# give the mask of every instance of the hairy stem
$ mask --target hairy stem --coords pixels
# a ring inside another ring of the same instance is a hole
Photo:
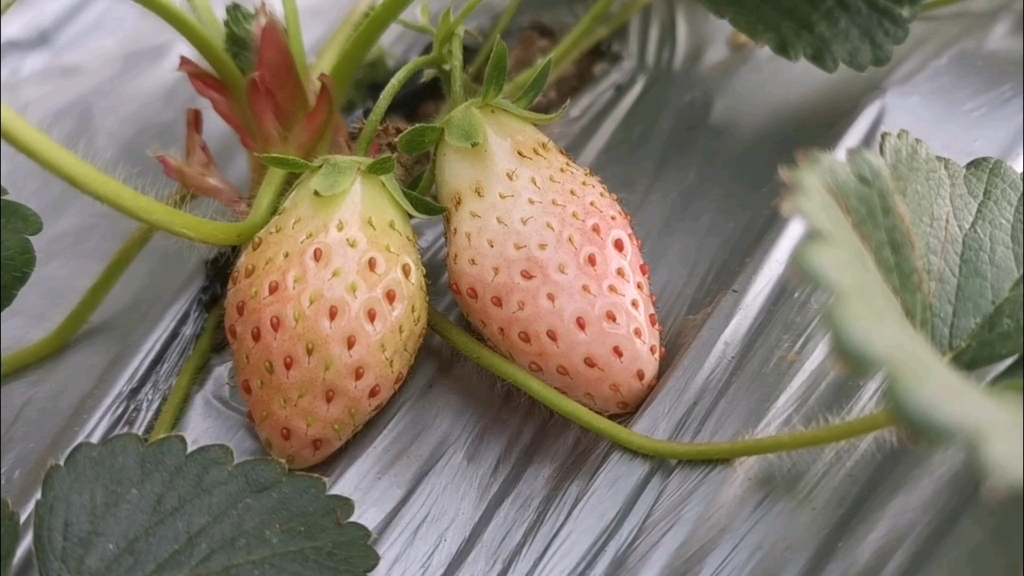
[[[353,7],[332,34],[322,48],[314,65],[313,72],[313,78],[322,73],[330,73],[337,59],[350,40],[353,33],[366,17],[374,5],[374,0],[357,0]]]
[[[300,76],[305,83],[309,81],[309,75],[308,62],[305,49],[297,0],[283,0],[286,31],[289,49],[294,60]]]
[[[202,332],[196,342],[193,350],[182,367],[161,410],[150,434],[150,442],[173,433],[180,415],[188,401],[195,381],[199,374],[206,366],[211,356],[221,324],[224,312],[223,304],[219,304],[212,310],[207,318]]]
[[[523,1],[521,0],[510,0],[499,18],[494,28],[490,33],[481,49],[476,55],[468,69],[467,74],[468,78],[476,78],[481,74],[488,61],[491,52],[498,41],[510,25]]]
[[[465,72],[463,66],[463,38],[462,34],[456,33],[451,36],[450,43],[451,56],[450,77],[450,93],[448,99],[453,105],[457,106],[463,102],[465,95],[463,81]]]
[[[347,93],[360,65],[377,44],[384,33],[402,14],[413,2],[413,0],[384,0],[372,10],[355,30],[348,42],[344,44],[337,53],[323,55],[320,63],[329,73],[335,84],[337,102],[347,102]]]
[[[654,439],[635,432],[600,415],[570,399],[478,341],[431,306],[427,319],[432,330],[476,363],[513,384],[552,410],[590,431],[634,452],[655,457],[685,461],[719,461],[815,447],[850,439],[881,430],[894,425],[895,421],[890,412],[884,411],[821,428],[785,434],[727,442],[705,443],[683,443]]]
[[[140,222],[179,237],[198,242],[215,245],[232,246],[246,242],[266,224],[276,207],[278,198],[289,176],[280,170],[269,170],[248,218],[241,222],[231,223],[206,219],[184,212],[138,192],[99,170],[45,135],[3,102],[0,106],[0,131],[3,139],[42,167],[92,198]]]
[[[207,31],[210,35],[220,43],[224,42],[225,36],[225,30],[223,24],[218,16],[209,0],[188,0],[188,4],[195,18]]]
[[[610,10],[616,0],[598,0],[570,32],[563,37],[549,55],[552,61],[552,68],[557,69],[567,62],[572,62],[568,58],[576,51],[578,46],[586,42],[593,33],[600,28],[601,22]],[[539,62],[518,75],[506,85],[504,95],[514,95],[520,93],[543,63]],[[554,80],[553,75],[548,82]]]
[[[571,49],[560,62],[553,62],[552,72],[548,82],[557,79],[579,58],[626,25],[640,12],[651,4],[654,0],[634,0],[631,4],[616,14],[606,23],[600,27],[579,44]]]
[[[394,74],[381,93],[366,121],[355,146],[356,155],[367,156],[377,131],[387,112],[392,102],[402,88],[415,74],[436,62],[437,58],[433,54],[416,58],[405,65]]]
[[[144,250],[156,233],[156,229],[148,226],[139,226],[117,252],[72,310],[54,330],[33,344],[12,353],[2,359],[2,376],[6,377],[33,365],[64,349],[68,344],[84,327],[140,253]],[[168,203],[173,206],[186,204],[189,194],[178,192]]]
[[[240,102],[245,102],[244,77],[220,41],[207,32],[200,23],[169,0],[133,0],[162,19],[184,37],[210,65],[235,98]]]

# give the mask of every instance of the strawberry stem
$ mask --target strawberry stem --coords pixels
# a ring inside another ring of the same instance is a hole
[[[498,41],[510,25],[523,1],[521,0],[510,0],[479,52],[477,53],[468,69],[467,76],[470,78],[477,78],[483,70],[487,63],[491,52]]]
[[[374,0],[357,0],[354,5],[323,46],[313,67],[314,77],[322,73],[330,73],[341,51],[345,48],[358,25],[362,23],[374,5]]]
[[[285,23],[288,45],[300,77],[304,83],[308,83],[310,79],[309,74],[308,62],[305,49],[297,0],[283,0]]]
[[[150,442],[173,433],[180,415],[188,401],[195,381],[199,373],[205,368],[209,361],[220,330],[224,312],[223,304],[218,304],[208,315],[203,330],[199,336],[192,351],[179,372],[167,398],[159,414],[149,437]]]
[[[156,229],[148,226],[139,226],[117,252],[85,294],[60,324],[51,332],[36,342],[12,353],[2,359],[1,376],[6,377],[35,364],[62,350],[81,330],[104,301],[126,271],[155,235]],[[169,205],[177,207],[187,204],[191,198],[187,192],[178,192],[168,201]]]
[[[461,33],[455,33],[450,37],[451,63],[449,77],[450,87],[449,104],[456,107],[464,102],[465,95],[463,81],[465,73],[463,63],[463,37]]]
[[[402,88],[415,74],[437,62],[439,58],[433,54],[416,58],[405,65],[394,74],[379,96],[361,131],[355,147],[355,153],[359,156],[367,156],[380,125],[383,121],[391,104]]]
[[[200,25],[204,27],[211,36],[220,43],[224,42],[225,36],[225,30],[223,24],[216,13],[210,1],[211,0],[188,0],[187,3],[192,13]]]
[[[885,429],[896,424],[893,415],[887,410],[821,428],[785,434],[726,442],[706,443],[683,443],[654,439],[636,432],[596,413],[562,394],[517,365],[498,354],[450,321],[432,306],[428,313],[428,323],[432,330],[477,364],[516,386],[552,410],[588,430],[613,442],[621,447],[643,455],[682,461],[719,461],[816,447],[854,438]]]
[[[245,102],[244,79],[241,72],[219,40],[211,35],[198,21],[169,0],[133,0],[163,20],[182,35],[210,65],[238,102]]]
[[[279,170],[271,170],[267,172],[248,218],[241,222],[231,223],[202,218],[182,211],[141,193],[99,170],[50,138],[32,125],[4,102],[0,107],[0,131],[3,139],[45,169],[87,195],[136,220],[173,235],[197,242],[225,246],[235,246],[246,242],[261,229],[272,216],[284,187],[290,179],[289,174]]]

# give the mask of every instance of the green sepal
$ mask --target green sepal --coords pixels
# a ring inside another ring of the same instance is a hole
[[[279,154],[262,154],[257,156],[262,163],[272,168],[294,173],[302,173],[310,171],[318,165],[318,162],[312,162],[296,157]]]
[[[331,196],[349,190],[363,165],[357,158],[344,157],[326,158],[317,172],[312,175],[311,185],[315,195],[320,196]]]
[[[512,103],[517,106],[525,110],[529,109],[543,93],[547,85],[553,65],[551,58],[547,58],[543,63],[524,88],[520,94],[513,98]]]
[[[397,163],[395,157],[390,154],[374,159],[365,166],[364,170],[369,174],[383,177],[394,173],[397,168]]]
[[[422,219],[428,219],[444,213],[446,209],[427,199],[425,197],[419,196],[402,188],[393,174],[379,177],[381,181],[394,198],[410,216]]]
[[[424,124],[411,127],[400,135],[397,141],[398,148],[404,154],[411,156],[417,155],[428,151],[435,147],[437,143],[444,134],[444,130],[441,126],[434,124]]]
[[[482,117],[476,106],[477,102],[470,101],[456,108],[443,122],[445,140],[454,147],[466,149],[474,148],[482,143],[485,136],[485,125]],[[492,105],[497,105],[501,101],[497,101]]]
[[[550,114],[545,114],[533,112],[522,108],[504,99],[499,99],[489,104],[490,105],[514,115],[521,119],[536,125],[550,124],[558,120],[567,112],[569,103],[567,101],[557,112]]]
[[[499,38],[492,49],[486,69],[480,98],[483,103],[489,103],[500,97],[507,81],[508,71],[508,49],[504,42]]]

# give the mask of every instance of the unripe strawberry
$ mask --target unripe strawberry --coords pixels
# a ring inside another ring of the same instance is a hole
[[[304,468],[322,461],[348,441],[397,392],[407,375],[425,335],[428,303],[424,273],[407,211],[396,195],[392,175],[378,176],[368,169],[367,160],[334,157],[324,160],[301,178],[279,212],[245,248],[231,276],[225,321],[241,394],[250,409],[250,416],[267,451],[293,468]]]

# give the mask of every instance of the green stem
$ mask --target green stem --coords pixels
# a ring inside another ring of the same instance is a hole
[[[299,73],[304,82],[309,82],[309,77],[308,62],[305,49],[297,0],[283,0],[286,31],[289,48]]]
[[[432,307],[428,313],[428,321],[431,328],[454,347],[482,367],[513,384],[554,411],[586,429],[607,439],[624,448],[643,455],[685,461],[718,461],[816,447],[854,438],[893,426],[895,421],[890,412],[884,411],[821,428],[786,434],[720,443],[681,443],[654,439],[635,432],[596,413],[570,399],[478,341]]]
[[[570,32],[561,39],[559,43],[550,54],[553,70],[558,68],[565,62],[569,62],[568,58],[576,50],[578,45],[583,44],[593,32],[599,28],[602,20],[610,10],[616,0],[598,0]],[[521,73],[506,85],[504,95],[514,95],[520,93],[543,63],[539,62]]]
[[[468,69],[467,76],[471,78],[477,78],[482,72],[488,61],[491,52],[498,41],[510,25],[523,1],[521,0],[510,0],[500,17],[494,28],[489,35]]]
[[[651,4],[654,0],[634,0],[628,7],[621,10],[605,24],[587,37],[586,41],[581,42],[567,53],[560,62],[553,62],[552,73],[548,81],[557,79],[579,58],[626,25],[640,12]]]
[[[209,0],[188,0],[188,4],[197,21],[204,27],[211,36],[219,42],[223,44],[225,37],[225,31],[222,23]]]
[[[416,73],[438,61],[435,55],[429,55],[416,58],[405,65],[395,73],[384,88],[367,119],[358,139],[355,148],[356,154],[360,156],[367,156],[379,126],[384,119],[388,109],[395,98],[402,88]]]
[[[959,4],[964,0],[931,0],[922,4],[921,4],[918,10],[921,14],[958,4]]]
[[[73,338],[80,332],[133,262],[149,243],[157,230],[148,226],[139,226],[117,252],[85,294],[60,324],[51,332],[31,345],[16,351],[3,358],[0,375],[6,377],[37,363],[64,349]],[[184,205],[189,195],[185,193],[177,193],[168,203],[174,206]]]
[[[357,0],[356,3],[332,34],[321,50],[314,65],[314,78],[322,73],[329,73],[334,66],[337,59],[348,43],[354,31],[365,18],[374,5],[374,0]]]
[[[224,313],[223,304],[219,304],[208,316],[203,330],[196,342],[193,350],[182,367],[161,410],[150,434],[150,442],[173,433],[180,415],[188,401],[195,381],[200,372],[205,368],[211,356]]]
[[[5,15],[10,8],[14,5],[17,0],[2,0],[2,4],[0,4],[0,15]]]
[[[464,72],[463,63],[463,38],[462,34],[457,33],[452,35],[450,41],[451,45],[450,88],[449,101],[456,106],[462,103],[465,95],[463,83]]]
[[[337,102],[346,102],[347,93],[360,65],[377,44],[384,33],[402,14],[414,0],[383,0],[361,23],[341,50],[333,54],[324,54],[321,65],[325,66],[335,84]]]
[[[264,226],[273,213],[280,193],[287,181],[288,175],[280,170],[269,170],[248,218],[242,222],[232,223],[206,219],[184,212],[138,192],[99,170],[45,135],[4,102],[0,107],[0,131],[3,139],[42,167],[89,196],[136,220],[176,236],[201,243],[234,247],[247,241]]]
[[[169,0],[133,0],[162,19],[184,37],[210,65],[235,98],[240,102],[245,102],[244,77],[222,44],[214,37],[209,34],[200,23]]]

